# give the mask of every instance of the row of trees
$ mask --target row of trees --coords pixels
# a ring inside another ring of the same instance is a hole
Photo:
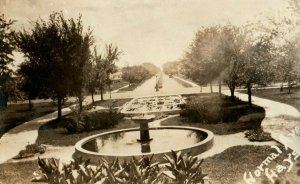
[[[156,66],[150,63],[144,63],[140,65],[130,66],[124,67],[122,70],[122,78],[123,80],[128,82],[130,86],[133,85],[140,83],[146,80],[160,72],[160,69]]]
[[[249,103],[251,106],[251,88],[255,85],[266,85],[275,79],[290,84],[298,77],[296,68],[299,67],[299,57],[295,57],[296,51],[299,49],[298,42],[282,42],[278,44],[279,36],[278,32],[271,30],[264,32],[259,32],[251,26],[243,27],[239,27],[231,25],[214,26],[203,28],[196,33],[195,38],[181,63],[181,72],[185,75],[201,85],[211,84],[215,80],[219,81],[219,91],[221,94],[221,84],[223,80],[230,89],[232,99],[234,96],[234,92],[237,86],[246,86],[248,93]]]
[[[16,48],[15,41],[14,37],[15,33],[11,28],[12,24],[13,26],[14,21],[10,20],[7,21],[4,16],[5,15],[0,15],[0,109],[2,105],[6,107],[7,105],[8,100],[18,100],[20,97],[20,93],[16,93],[18,84],[14,79],[13,72],[11,68],[8,66],[12,65],[13,61],[13,52]]]
[[[103,90],[105,85],[110,85],[111,82],[109,78],[110,74],[116,71],[115,61],[117,61],[121,53],[118,48],[111,44],[107,45],[104,54],[99,54],[95,46],[93,52],[90,52],[95,40],[92,35],[92,29],[84,29],[82,20],[80,15],[77,19],[72,18],[68,19],[61,13],[52,13],[47,21],[40,19],[34,22],[31,29],[15,32],[11,30],[12,21],[5,21],[3,14],[1,17],[1,48],[0,54],[1,60],[1,71],[0,80],[5,76],[10,75],[3,81],[1,81],[1,91],[4,95],[7,103],[10,91],[6,89],[6,83],[10,82],[10,79],[21,79],[19,87],[26,95],[28,100],[38,97],[48,98],[50,97],[57,100],[58,115],[58,119],[61,120],[61,111],[64,98],[71,95],[78,97],[79,106],[79,110],[82,111],[82,103],[84,99],[84,91],[86,90],[93,95],[98,88],[101,92],[101,98],[103,101]],[[8,65],[13,61],[11,53],[15,50],[22,52],[26,59],[20,66],[15,74],[9,69]],[[9,86],[15,86],[10,84]]]
[[[173,61],[169,62],[167,62],[163,64],[163,72],[168,75],[173,76],[171,75],[175,75],[179,73],[179,70],[180,62],[175,61],[171,62]]]

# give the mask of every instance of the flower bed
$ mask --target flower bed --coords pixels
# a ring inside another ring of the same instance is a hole
[[[179,95],[165,95],[167,96],[162,96],[142,97],[136,98],[131,101],[122,109],[121,113],[128,114],[128,115],[133,114],[145,114],[162,112],[165,113],[178,113],[184,105],[185,103],[184,99]]]

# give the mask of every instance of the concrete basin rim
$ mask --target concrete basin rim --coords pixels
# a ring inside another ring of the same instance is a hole
[[[84,145],[84,144],[98,137],[111,134],[118,133],[134,131],[138,131],[141,129],[139,128],[126,128],[128,129],[123,129],[110,131],[93,135],[82,139],[75,144],[75,152],[79,152],[95,156],[103,156],[118,157],[122,157],[143,156],[149,156],[159,154],[169,153],[172,151],[166,151],[151,153],[131,154],[117,154],[109,153],[111,154],[105,153],[100,153],[89,151],[81,147]],[[206,133],[207,137],[203,140],[195,144],[177,149],[173,149],[173,151],[178,151],[190,149],[200,146],[212,141],[213,143],[214,134],[210,131],[205,129],[193,127],[183,126],[157,126],[155,127],[150,127],[149,130],[166,129],[175,129],[188,130],[201,131],[205,133]]]

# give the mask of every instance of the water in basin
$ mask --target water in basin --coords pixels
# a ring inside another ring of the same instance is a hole
[[[111,154],[116,156],[121,155],[138,155],[144,153],[155,153],[168,152],[172,150],[180,149],[192,146],[205,139],[207,136],[204,132],[194,131],[195,130],[175,129],[151,129],[150,132],[151,141],[146,143],[141,143],[136,140],[140,137],[140,131],[131,131],[112,133],[114,134],[103,135],[89,141],[82,146],[86,150],[103,154]]]

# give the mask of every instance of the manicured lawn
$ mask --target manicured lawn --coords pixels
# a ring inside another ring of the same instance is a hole
[[[117,92],[121,92],[132,91],[136,89],[136,88],[142,84],[142,83],[138,84],[134,84],[124,88],[121,89]]]
[[[27,103],[13,104],[9,104],[7,108],[1,111],[0,112],[0,137],[8,130],[20,124],[25,122],[39,117],[53,112],[57,110],[57,107],[54,102],[41,102],[39,103],[33,103],[33,107],[32,110],[29,110],[28,105]],[[72,103],[66,103],[64,107],[68,106]]]
[[[113,100],[115,99],[100,101],[96,101],[94,105],[98,106],[107,107],[107,108],[112,107],[119,107],[123,105],[133,99],[131,98],[127,98],[125,99],[121,99]]]
[[[0,164],[0,183],[3,184],[32,184],[32,182],[31,181],[33,172],[38,169],[38,164],[37,160],[32,160],[34,161],[29,161],[14,163],[6,163]]]
[[[177,82],[183,86],[187,88],[192,87],[192,85],[184,81],[174,77],[171,79],[173,79]]]
[[[131,120],[126,119],[122,119],[114,128],[108,129],[99,130],[87,132],[77,133],[68,133],[64,127],[58,126],[53,121],[45,124],[39,129],[38,136],[36,143],[41,144],[46,144],[56,146],[71,146],[75,145],[78,141],[88,136],[108,131],[126,128],[129,128],[138,127],[138,124],[135,123]]]
[[[242,125],[237,123],[239,122],[231,123],[223,123],[211,124],[199,123],[195,123],[190,121],[186,118],[182,117],[174,117],[165,120],[161,122],[161,125],[166,126],[188,126],[201,128],[209,130],[213,132],[214,134],[219,135],[226,135],[235,133],[242,132],[248,129],[252,129],[252,126],[246,127],[248,126],[240,126]]]
[[[296,87],[298,88],[292,88],[291,93],[289,95],[287,89],[285,89],[281,92],[279,88],[269,89],[262,89],[252,90],[253,97],[254,96],[260,97],[288,104],[300,110],[300,87]],[[238,92],[245,93],[247,92],[245,90],[241,90]]]
[[[269,146],[249,146],[237,146],[229,148],[223,152],[212,157],[205,159],[202,165],[203,172],[207,174],[213,180],[212,183],[216,184],[223,183],[221,184],[243,183],[243,176],[244,172],[248,171],[254,172],[257,166],[258,166],[272,153],[277,152]],[[282,151],[284,152],[267,166],[270,169],[276,170],[276,164],[286,164],[282,160],[288,158],[288,153],[291,153],[290,149],[289,151]],[[296,175],[297,169],[296,163],[290,173],[286,173],[286,169],[280,177],[284,177],[291,181],[289,183],[298,183],[295,181],[299,181],[300,177]],[[258,183],[264,183],[268,184],[270,182],[266,182],[266,177],[260,177]],[[283,146],[278,146],[283,150],[284,150]]]
[[[146,80],[143,81],[139,83],[133,84],[132,84],[127,87],[121,89],[117,92],[119,92],[133,91],[134,90],[145,82]]]
[[[120,88],[125,86],[128,85],[128,82],[122,81],[123,80],[119,81],[114,81],[111,86],[110,85],[110,90],[113,91]],[[107,88],[106,90],[108,91],[109,89]]]

